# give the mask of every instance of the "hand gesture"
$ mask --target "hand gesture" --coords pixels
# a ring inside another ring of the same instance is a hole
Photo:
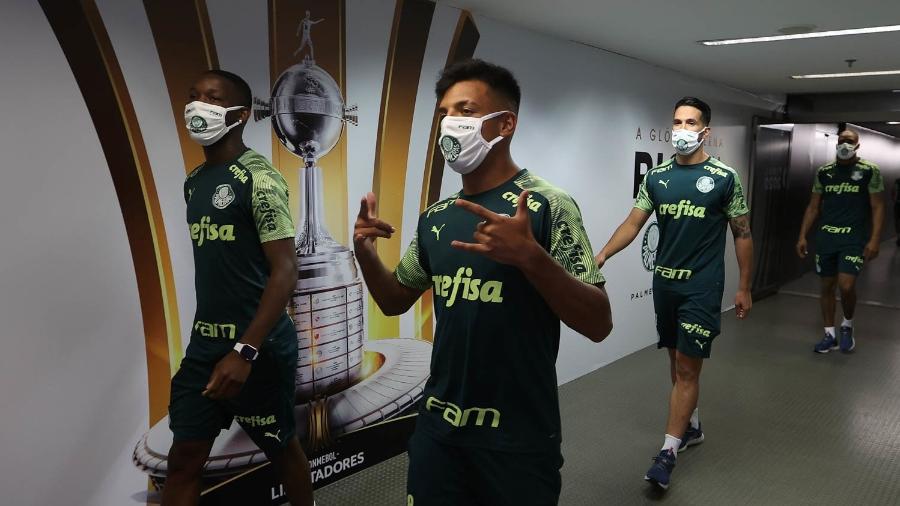
[[[526,189],[519,195],[516,213],[513,217],[495,213],[477,204],[458,198],[454,204],[484,219],[477,226],[473,236],[475,242],[470,243],[459,241],[452,241],[451,246],[460,250],[481,254],[497,262],[520,267],[528,260],[533,246],[537,245],[532,232],[530,218],[527,203],[529,193]]]
[[[373,193],[369,192],[361,199],[359,212],[354,227],[354,232],[353,236],[355,249],[359,250],[363,248],[374,250],[374,241],[379,237],[390,239],[396,228],[377,218],[376,209],[376,199]]]

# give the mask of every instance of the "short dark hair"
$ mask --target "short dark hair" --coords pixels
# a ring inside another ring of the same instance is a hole
[[[709,125],[711,120],[711,108],[707,103],[695,97],[682,97],[676,104],[673,112],[682,106],[688,106],[693,107],[701,111],[701,120],[704,125]]]
[[[232,83],[235,87],[238,93],[237,101],[238,101],[237,105],[242,105],[248,107],[252,107],[252,92],[250,87],[246,81],[238,75],[228,71],[217,69],[211,69],[204,73],[220,77]]]
[[[435,88],[437,99],[441,100],[449,89],[458,82],[473,80],[484,82],[494,91],[511,103],[513,111],[517,113],[521,99],[521,92],[518,82],[508,69],[479,59],[468,59],[453,64],[445,68],[441,73]]]

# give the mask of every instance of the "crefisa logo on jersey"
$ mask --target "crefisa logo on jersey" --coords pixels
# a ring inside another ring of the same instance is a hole
[[[235,194],[230,184],[222,184],[217,187],[213,195],[212,200],[213,206],[218,209],[224,209],[233,202],[235,198]]]
[[[659,230],[658,223],[654,221],[650,223],[646,230],[642,240],[641,255],[643,267],[649,272],[653,272],[655,265],[655,261],[659,243]]]
[[[715,188],[715,181],[711,177],[707,176],[702,176],[697,180],[696,185],[697,189],[702,193],[708,193]]]

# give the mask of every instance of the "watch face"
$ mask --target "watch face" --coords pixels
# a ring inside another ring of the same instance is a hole
[[[245,359],[249,361],[254,361],[258,353],[252,346],[244,344],[240,349],[239,354]]]

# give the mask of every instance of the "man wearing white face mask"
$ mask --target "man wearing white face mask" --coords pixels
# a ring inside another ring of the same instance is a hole
[[[865,261],[873,260],[878,254],[882,227],[884,219],[883,180],[877,165],[858,157],[857,152],[860,146],[858,134],[850,129],[839,134],[836,150],[836,161],[819,168],[815,177],[812,196],[805,212],[796,248],[797,254],[804,259],[808,254],[806,237],[821,210],[822,222],[816,234],[816,270],[821,278],[821,292],[820,301],[825,330],[824,338],[813,347],[815,352],[824,354],[838,349],[847,354],[855,348],[853,321],[856,303],[855,283]],[[841,300],[844,317],[837,337],[835,331],[835,284],[841,291]]]
[[[652,213],[656,213],[660,234],[653,280],[653,292],[659,348],[668,349],[672,387],[664,444],[644,479],[664,489],[668,488],[678,452],[704,440],[697,408],[700,374],[704,359],[709,358],[712,341],[720,333],[721,305],[724,287],[724,252],[726,241],[726,222],[731,225],[740,272],[739,288],[734,300],[736,316],[740,319],[746,318],[752,306],[751,283],[753,252],[748,210],[741,182],[736,171],[708,155],[703,146],[710,132],[711,107],[698,98],[686,97],[677,102],[674,111],[672,141],[677,156],[646,173],[632,211],[595,258],[600,267],[633,241]]]
[[[191,88],[189,102],[185,108],[185,125],[191,138],[203,146],[206,161],[189,174],[183,186],[194,256],[197,308],[189,345],[179,369],[172,380],[169,418],[174,441],[168,456],[168,472],[163,491],[162,506],[199,504],[202,471],[218,433],[236,420],[271,462],[292,506],[313,506],[309,466],[296,435],[294,416],[294,383],[297,360],[297,339],[293,324],[285,309],[297,282],[294,230],[288,203],[287,185],[278,171],[265,158],[245,146],[241,136],[251,108],[251,90],[244,80],[230,72],[215,70],[204,73]]]
[[[425,387],[415,432],[409,445],[408,503],[416,506],[489,504],[494,506],[557,505],[561,484],[560,420],[555,368],[561,321],[597,343],[611,332],[611,314],[600,271],[592,260],[592,252],[577,205],[566,193],[516,165],[510,156],[510,142],[516,129],[521,92],[510,71],[479,60],[469,60],[445,69],[435,89],[443,119],[439,146],[450,168],[462,175],[462,191],[431,206],[420,216],[414,238],[395,273],[389,270],[375,254],[374,240],[391,237],[395,229],[375,216],[375,196],[370,193],[362,199],[354,231],[355,250],[370,293],[385,315],[405,313],[428,288],[433,290],[436,327],[430,377]]]

